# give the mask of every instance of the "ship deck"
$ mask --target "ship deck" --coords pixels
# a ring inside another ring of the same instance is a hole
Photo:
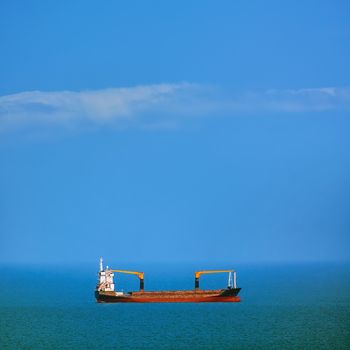
[[[139,296],[157,296],[161,295],[163,296],[176,295],[180,296],[185,295],[199,295],[197,296],[203,295],[218,294],[222,292],[223,290],[221,289],[217,289],[219,290],[197,290],[199,291],[191,290],[179,290],[159,291],[145,291],[143,292],[139,291],[129,292],[128,294],[136,297]]]

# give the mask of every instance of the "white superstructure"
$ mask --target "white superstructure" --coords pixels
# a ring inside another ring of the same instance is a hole
[[[103,261],[102,257],[100,258],[98,280],[97,290],[100,291],[114,291],[115,289],[114,278],[114,274],[107,266],[105,270],[103,268]]]

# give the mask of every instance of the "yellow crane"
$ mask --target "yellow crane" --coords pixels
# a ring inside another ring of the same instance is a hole
[[[195,274],[195,290],[199,290],[199,280],[201,275],[204,274],[208,274],[225,273],[229,273],[229,280],[228,287],[231,288],[236,288],[236,272],[233,270],[204,270],[200,271],[197,271],[193,274]],[[233,286],[232,284],[232,272],[234,277]]]
[[[130,274],[137,275],[140,281],[140,291],[143,292],[144,290],[144,272],[133,271],[125,270],[118,270],[112,269],[111,272],[115,272],[119,273]]]

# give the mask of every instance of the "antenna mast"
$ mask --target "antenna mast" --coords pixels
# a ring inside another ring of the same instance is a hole
[[[229,272],[228,279],[228,288],[233,288],[233,287],[232,272]]]
[[[100,257],[99,264],[99,270],[100,272],[103,271],[103,259],[104,258]]]

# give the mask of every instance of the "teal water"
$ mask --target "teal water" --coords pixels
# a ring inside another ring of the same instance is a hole
[[[95,266],[75,268],[45,267],[0,267],[0,349],[231,349],[350,349],[350,266],[311,264],[306,265],[292,265],[238,266],[238,283],[241,288],[242,303],[186,304],[97,304],[93,297],[96,275]],[[173,266],[164,267],[150,266],[144,268],[146,275],[146,289],[192,289],[193,280],[192,276],[193,266]],[[220,287],[226,285],[226,275],[202,277],[202,288]],[[120,289],[137,289],[137,280],[122,275],[117,282]]]

